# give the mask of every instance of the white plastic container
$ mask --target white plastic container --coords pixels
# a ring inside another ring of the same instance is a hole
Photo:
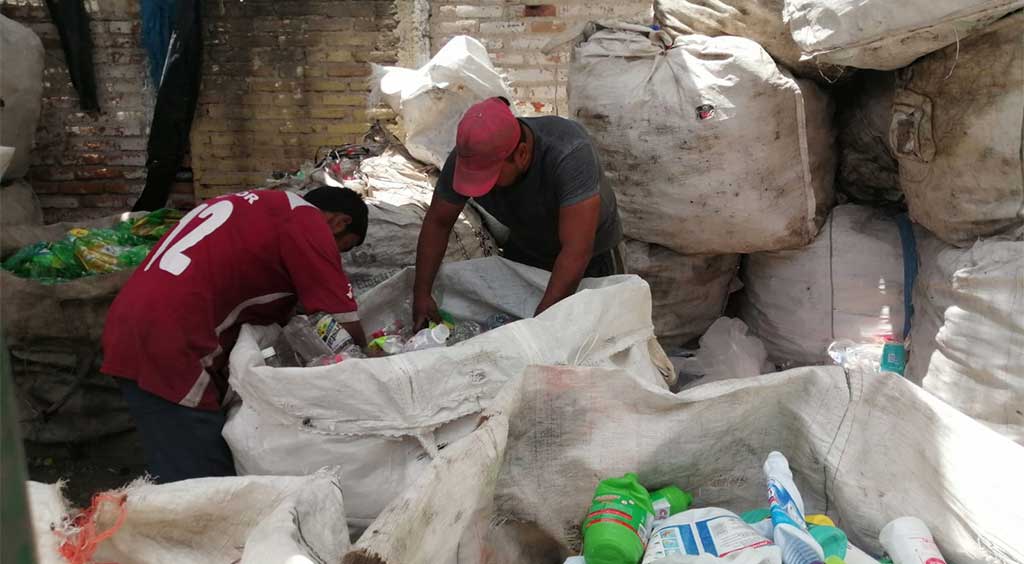
[[[917,517],[904,516],[893,520],[882,529],[878,539],[895,564],[947,564],[937,546],[927,525]]]
[[[802,497],[795,485],[787,459],[781,453],[774,451],[768,455],[763,467],[769,490],[769,502],[773,527],[773,541],[781,549],[783,564],[819,564],[825,561],[822,548],[807,531]]]
[[[721,508],[701,508],[685,511],[669,518],[651,534],[642,564],[655,564],[661,562],[687,562],[698,559],[702,554],[721,558],[743,551],[750,559],[744,558],[744,562],[763,564],[778,564],[782,563],[780,550],[770,540],[761,535],[734,513]]]
[[[847,548],[847,552],[843,562],[846,564],[879,564],[877,560],[860,549],[851,543],[848,543]]]

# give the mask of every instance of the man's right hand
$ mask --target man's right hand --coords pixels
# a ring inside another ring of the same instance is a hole
[[[428,326],[429,322],[440,323],[442,322],[437,304],[433,297],[429,294],[423,297],[415,296],[413,303],[413,327],[414,331],[418,331]]]

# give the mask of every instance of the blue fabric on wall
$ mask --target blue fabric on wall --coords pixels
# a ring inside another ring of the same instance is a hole
[[[158,88],[166,59],[169,44],[173,28],[176,11],[175,0],[140,0],[142,27],[142,42],[149,59],[150,75],[154,88]]]

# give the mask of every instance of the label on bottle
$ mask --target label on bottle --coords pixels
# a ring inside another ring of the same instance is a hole
[[[722,515],[687,523],[668,524],[656,529],[652,535],[642,564],[651,564],[659,560],[673,556],[694,556],[706,554],[721,558],[739,551],[769,546],[774,543],[759,534],[751,527],[735,515]]]
[[[646,545],[649,537],[652,520],[652,515],[633,500],[617,495],[611,494],[595,497],[589,512],[584,521],[583,527],[584,535],[590,527],[600,523],[605,523],[624,527],[637,535],[642,544]]]
[[[332,352],[337,353],[354,340],[349,334],[335,318],[328,314],[323,314],[317,321],[315,327],[317,334],[324,342]]]

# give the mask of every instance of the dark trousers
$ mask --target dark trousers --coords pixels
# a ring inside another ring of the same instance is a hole
[[[231,452],[221,435],[226,417],[224,413],[200,410],[182,406],[140,389],[134,381],[116,378],[141,436],[149,472],[156,483],[166,483],[201,477],[234,476],[235,470]]]
[[[610,250],[593,256],[584,273],[584,278],[596,278],[625,273],[624,261],[617,245]],[[503,257],[509,260],[551,272],[554,266],[553,261],[549,262],[538,259],[525,252],[522,247],[518,245],[510,239],[503,247]]]

